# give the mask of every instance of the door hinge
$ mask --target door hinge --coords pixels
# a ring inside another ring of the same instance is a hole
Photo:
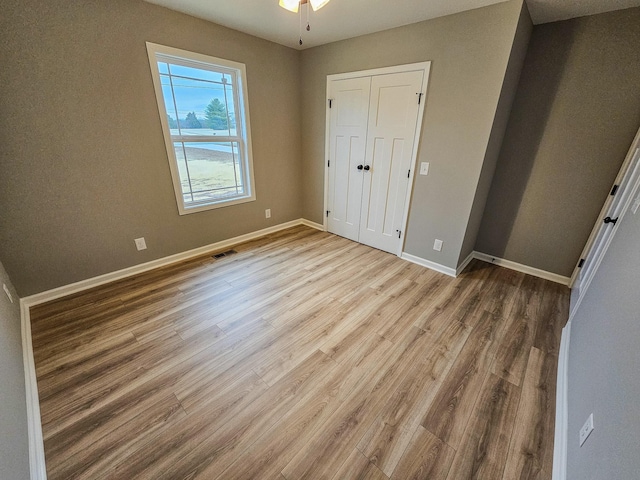
[[[411,172],[410,168],[408,171],[407,178],[410,178],[410,170]]]
[[[328,160],[328,167],[330,167],[330,160]]]
[[[583,258],[579,260],[578,268],[582,268],[586,260]]]
[[[332,107],[332,103],[333,99],[328,99],[329,105],[330,110]]]
[[[326,212],[326,216],[328,219],[330,211],[328,209]]]
[[[619,187],[619,185],[614,185],[614,186],[611,191],[610,195],[613,196],[615,196],[618,191]]]
[[[418,105],[422,104],[421,103],[421,99],[423,95],[423,93],[421,92],[415,94],[418,95]]]

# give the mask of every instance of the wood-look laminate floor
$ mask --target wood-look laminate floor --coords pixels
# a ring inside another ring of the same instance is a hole
[[[217,260],[209,256],[166,267],[31,309],[32,333],[49,479],[301,479],[550,479],[552,467],[555,385],[560,334],[568,316],[568,288],[475,260],[456,280],[340,237],[298,226],[236,247],[237,253]]]

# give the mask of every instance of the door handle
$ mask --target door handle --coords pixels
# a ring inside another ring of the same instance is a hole
[[[363,169],[363,165],[358,165],[357,168],[358,170],[362,170]]]
[[[369,171],[370,170],[370,166],[369,165],[365,165],[364,168],[365,171]]]
[[[617,217],[614,219],[613,219],[609,216],[605,218],[604,221],[605,224],[613,223],[615,225],[617,222],[619,217]]]

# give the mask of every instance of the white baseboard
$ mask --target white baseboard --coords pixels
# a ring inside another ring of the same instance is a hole
[[[571,324],[570,320],[564,328],[562,332],[558,363],[557,382],[555,427],[554,444],[553,467],[552,480],[566,480],[567,458],[568,424],[568,364]]]
[[[325,231],[325,229],[324,225],[314,222],[303,218],[299,220],[301,224],[321,231]]]
[[[553,273],[500,258],[479,252],[475,251],[473,253],[474,258],[490,263],[524,273],[555,282],[564,285],[568,286],[570,282],[570,278]]]
[[[569,284],[570,278],[507,260],[485,254],[476,251],[472,251],[459,266],[455,269],[403,252],[400,257],[411,262],[454,277],[459,276],[462,272],[473,259],[477,259],[500,266],[565,285]]]
[[[91,288],[122,279],[157,268],[189,259],[236,245],[272,233],[296,226],[303,225],[323,230],[322,226],[304,219],[298,219],[235,237],[151,261],[70,284],[25,297],[21,300],[29,307],[50,301]]]
[[[405,260],[428,268],[450,276],[454,277],[458,276],[456,270],[434,262],[403,252],[400,257]]]
[[[325,230],[322,225],[303,219],[298,219],[194,249],[84,280],[26,297],[20,299],[23,357],[27,408],[30,476],[31,480],[47,480],[43,437],[36,374],[32,343],[30,316],[30,307],[101,285],[164,266],[230,247],[259,237],[295,226],[302,225],[321,230]]]
[[[474,255],[475,253],[473,250],[465,259],[456,269],[456,276],[459,276],[462,272],[475,257]]]
[[[27,410],[28,434],[30,477],[31,480],[46,480],[47,476],[46,471],[43,436],[41,422],[35,365],[33,353],[29,307],[22,299],[20,302],[23,358],[25,377],[26,402]]]
[[[272,233],[299,225],[303,225],[323,231],[325,230],[323,225],[302,218],[253,232],[162,258],[56,288],[20,299],[21,310],[23,353],[26,386],[31,480],[47,480],[37,384],[32,344],[29,308],[33,306],[154,269],[216,251]],[[556,450],[563,449],[554,453],[554,480],[564,480],[566,465],[566,359],[568,353],[568,340],[570,329],[570,322],[563,331],[560,355],[560,363],[558,373],[558,390],[556,422]],[[569,278],[474,251],[455,269],[406,253],[401,253],[401,258],[408,261],[453,277],[457,277],[474,258],[567,285],[569,284]],[[562,471],[562,476],[557,476],[557,471]],[[560,463],[556,469],[556,458]],[[563,360],[563,347],[566,351]]]

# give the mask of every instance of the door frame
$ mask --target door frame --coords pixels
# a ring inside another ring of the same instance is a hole
[[[404,208],[401,235],[398,250],[395,255],[401,256],[404,250],[406,230],[409,210],[413,189],[419,143],[422,131],[422,126],[427,97],[431,61],[414,63],[366,70],[327,75],[325,111],[325,147],[324,170],[324,194],[323,223],[324,231],[328,229],[326,212],[328,207],[329,183],[329,168],[328,164],[330,151],[330,120],[331,110],[329,106],[331,81],[362,77],[366,77],[415,71],[423,71],[422,85],[418,93],[422,93],[422,100],[419,105],[418,116],[412,149],[411,166],[407,191]]]
[[[615,196],[609,194],[603,206],[572,274],[569,286],[572,291],[569,321],[573,318],[613,239],[617,230],[619,223],[613,226],[610,234],[602,239],[600,243],[596,244],[596,240],[601,229],[610,227],[604,227],[604,219],[610,212]],[[635,154],[640,147],[640,128],[636,134],[610,191],[624,182],[631,179],[627,177],[633,173],[640,160]],[[625,215],[633,202],[640,200],[638,196],[640,189],[640,176],[634,183],[626,185],[628,194],[623,202],[618,216],[619,222],[623,221]],[[581,268],[580,263],[581,259],[586,259],[590,253],[600,248],[599,254],[592,259],[593,265],[588,275],[581,282],[580,288],[576,298],[573,297]]]

